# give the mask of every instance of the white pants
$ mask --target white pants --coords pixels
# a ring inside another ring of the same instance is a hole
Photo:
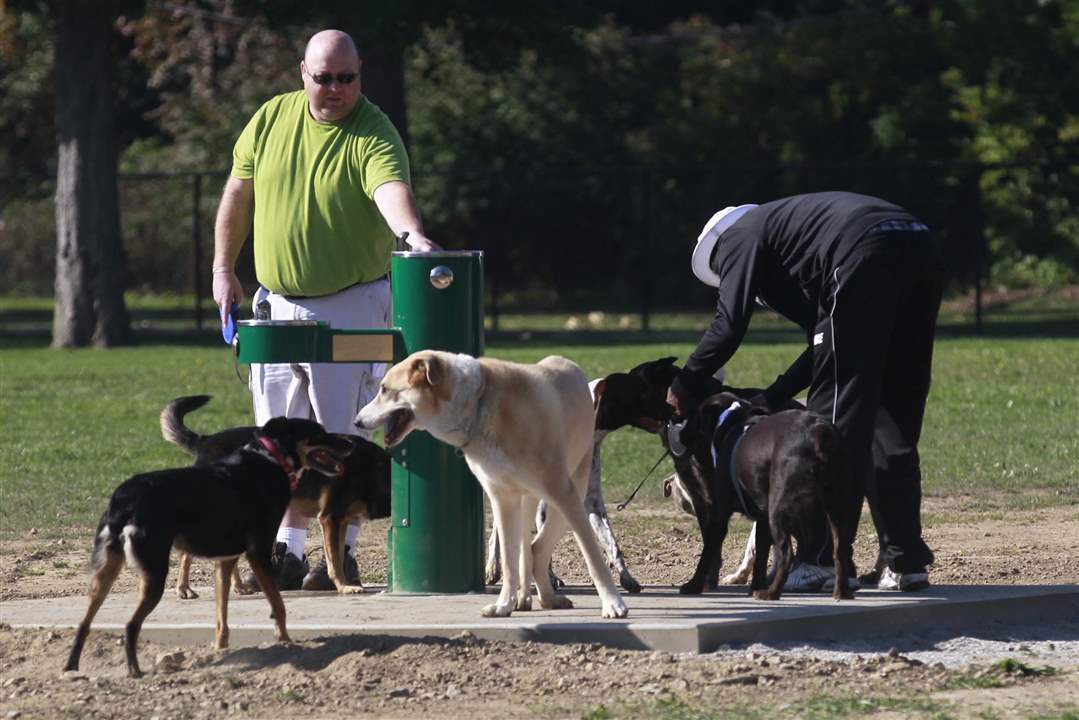
[[[385,363],[293,363],[289,364],[251,364],[249,384],[253,397],[255,421],[260,426],[274,417],[283,416],[316,419],[330,432],[369,436],[371,432],[358,430],[353,423],[358,410],[376,396],[382,376],[387,369]],[[333,295],[307,299],[288,299],[260,287],[253,298],[253,307],[263,300],[269,300],[272,320],[324,320],[334,329],[389,328],[392,316],[390,282],[385,278],[368,283],[354,286]]]

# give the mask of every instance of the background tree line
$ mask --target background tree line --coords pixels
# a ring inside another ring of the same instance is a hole
[[[214,0],[139,3],[72,0],[87,16],[105,19],[119,184],[118,287],[157,292],[187,290],[192,220],[189,181],[134,174],[206,171],[204,234],[208,239],[217,193],[230,165],[232,143],[253,111],[273,93],[299,88],[297,62],[308,34],[324,26],[338,26],[355,34],[365,54],[365,91],[407,131],[417,189],[430,232],[446,246],[485,249],[490,281],[502,303],[706,308],[710,293],[688,282],[688,250],[703,221],[719,207],[811,190],[844,189],[875,193],[906,205],[938,230],[957,289],[966,285],[980,264],[994,283],[1044,286],[1077,281],[1079,266],[1079,0],[908,2],[758,2],[723,8],[692,2],[607,3],[584,0],[551,3],[407,2],[385,10],[332,1],[308,3],[300,16],[290,2]],[[63,199],[58,164],[65,104],[80,90],[85,61],[60,39],[66,3],[24,3],[7,8],[0,23],[0,269],[6,292],[49,294],[58,286],[55,198]]]

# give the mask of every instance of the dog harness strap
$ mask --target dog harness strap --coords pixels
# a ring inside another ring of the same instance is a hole
[[[759,519],[762,514],[755,504],[748,500],[745,494],[741,483],[738,479],[736,464],[736,455],[740,445],[748,433],[751,425],[745,425],[735,441],[730,453],[729,464],[729,470],[732,482],[740,503],[742,507],[751,518],[755,520]]]
[[[281,451],[277,444],[265,436],[259,435],[258,440],[274,461],[278,463],[288,476],[290,487],[290,492],[295,492],[298,485],[298,473],[291,462]]]
[[[736,460],[736,455],[740,445],[755,422],[749,422],[743,426],[737,435],[732,435],[731,429],[722,432],[723,437],[717,442],[713,438],[712,449],[713,464],[717,471],[721,467],[717,450],[717,446],[729,445],[727,469],[730,481],[734,489],[743,512],[751,519],[755,521],[764,519],[764,513],[747,496],[738,478]],[[717,434],[722,430],[722,422],[717,425]],[[722,419],[726,419],[728,413],[723,413]]]

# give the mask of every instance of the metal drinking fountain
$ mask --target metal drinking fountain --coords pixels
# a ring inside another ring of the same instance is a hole
[[[237,322],[239,363],[344,362],[398,362],[417,350],[432,349],[482,356],[484,349],[482,251],[442,251],[426,253],[394,252],[390,263],[394,327],[387,329],[335,329],[323,321],[284,321],[250,320]],[[483,493],[459,452],[422,431],[415,431],[391,452],[391,527],[389,533],[387,590],[396,593],[448,593],[483,592]]]

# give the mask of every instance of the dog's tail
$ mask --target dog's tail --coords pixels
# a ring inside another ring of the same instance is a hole
[[[184,424],[183,419],[186,414],[204,406],[212,398],[206,394],[196,396],[186,396],[177,398],[168,404],[162,411],[160,417],[160,426],[162,435],[166,440],[175,444],[183,449],[194,457],[197,453],[201,436],[189,428]]]
[[[845,476],[846,470],[846,463],[845,450],[842,439],[837,428],[831,423],[822,419],[817,419],[808,430],[817,466],[823,471],[824,486],[831,490],[831,485]]]
[[[842,442],[837,429],[831,422],[815,417],[809,429],[809,435],[814,453],[817,461],[823,464],[827,464],[842,451]]]

